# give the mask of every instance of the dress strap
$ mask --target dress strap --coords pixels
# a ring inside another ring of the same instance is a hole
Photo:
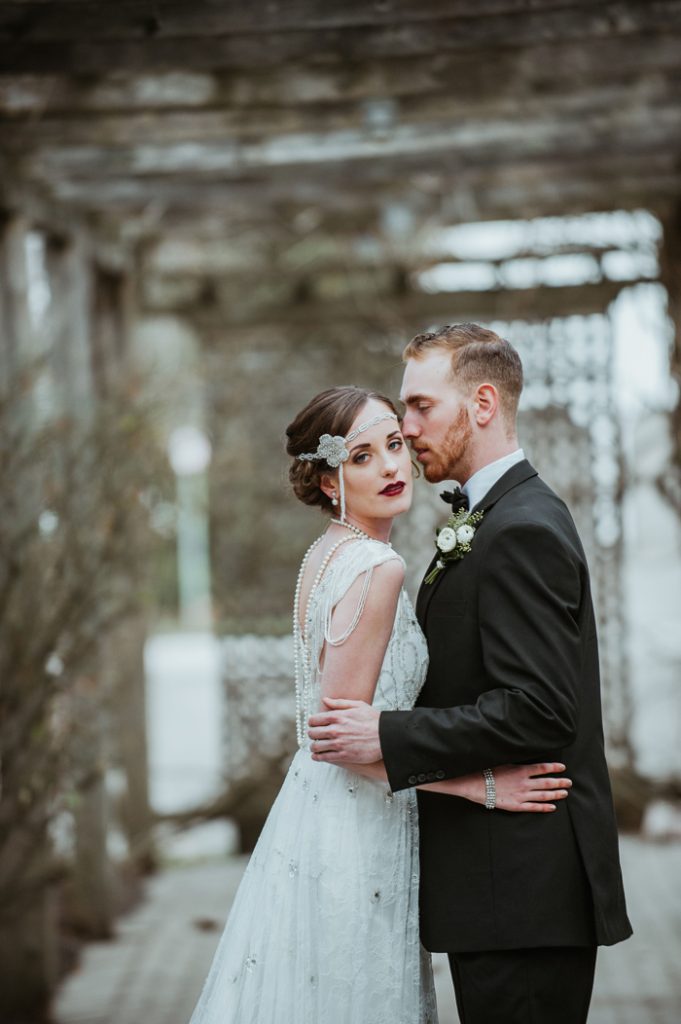
[[[323,640],[331,646],[339,646],[346,642],[357,627],[366,604],[372,581],[374,569],[385,562],[396,558],[402,561],[399,555],[388,545],[378,541],[370,540],[359,542],[346,552],[342,561],[337,563],[333,586],[324,607],[321,625],[323,630]],[[350,622],[342,632],[334,637],[332,629],[332,620],[335,609],[350,588],[362,576],[362,584],[357,603]]]
[[[325,641],[332,646],[339,646],[343,644],[356,629],[365,606],[373,574],[373,565],[365,571],[363,584],[358,603],[351,621],[347,628],[337,637],[333,637],[331,633],[331,624],[334,608],[330,606],[327,608],[324,632]]]

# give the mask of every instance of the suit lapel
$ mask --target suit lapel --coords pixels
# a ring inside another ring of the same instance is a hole
[[[417,618],[422,629],[425,631],[425,626],[426,610],[432,596],[432,591],[438,580],[431,584],[426,584],[422,581],[418,590],[415,609]],[[428,575],[434,566],[438,556],[437,551],[433,556],[424,576]]]
[[[483,498],[471,511],[481,511],[486,512],[509,491],[533,477],[537,476],[537,472],[528,461],[525,459],[514,465],[500,477]],[[427,585],[422,581],[417,597],[416,608],[417,617],[422,629],[426,632],[426,625],[427,613],[435,593],[446,573],[450,571],[458,563],[454,562],[441,572],[433,583]],[[439,556],[436,550],[425,576],[430,572]],[[477,529],[484,526],[485,520],[483,519]]]

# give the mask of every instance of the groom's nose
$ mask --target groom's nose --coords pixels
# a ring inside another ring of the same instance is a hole
[[[404,415],[401,426],[403,436],[406,438],[412,438],[417,437],[420,431],[417,424],[417,419],[411,410],[407,410]]]

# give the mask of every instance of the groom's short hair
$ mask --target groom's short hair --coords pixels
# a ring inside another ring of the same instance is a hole
[[[492,331],[474,323],[465,322],[460,324],[446,325],[433,331],[416,335],[406,346],[403,353],[403,361],[421,358],[427,351],[437,349],[451,353],[452,380],[465,388],[472,388],[486,382],[493,384],[497,389],[504,419],[509,423],[514,423],[523,384],[523,372],[521,360],[513,345]]]

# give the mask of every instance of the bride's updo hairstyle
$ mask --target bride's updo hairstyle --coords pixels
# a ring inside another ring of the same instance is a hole
[[[323,475],[335,472],[324,460],[301,461],[296,456],[316,451],[321,435],[346,436],[362,407],[371,399],[379,400],[392,412],[401,419],[392,401],[387,397],[373,390],[352,386],[339,386],[322,391],[305,406],[286,429],[287,442],[286,451],[293,459],[289,472],[289,478],[296,497],[305,504],[318,507],[328,512],[334,511],[331,501],[321,488],[320,483]]]

